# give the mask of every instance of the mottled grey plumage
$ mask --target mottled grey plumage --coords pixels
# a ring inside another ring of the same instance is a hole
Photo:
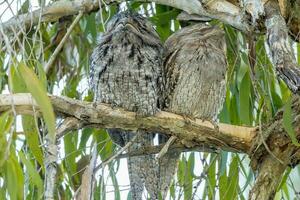
[[[168,38],[165,44],[165,52],[164,69],[166,78],[166,89],[165,93],[166,97],[166,109],[171,112],[176,113],[193,118],[198,118],[215,121],[219,112],[223,105],[226,93],[225,81],[225,77],[227,66],[225,51],[226,46],[224,33],[221,29],[203,24],[195,24],[181,29]],[[172,177],[172,175],[162,175],[162,173],[175,173],[176,169],[176,164],[180,154],[169,153],[165,155],[165,159],[169,159],[169,162],[164,162],[171,166],[162,168],[160,176],[165,177]],[[161,180],[161,188],[169,187],[171,180]],[[162,169],[170,169],[167,171],[163,172]]]
[[[90,83],[93,87],[95,97],[94,102],[108,103],[113,105],[122,107],[128,110],[137,112],[141,116],[154,115],[158,110],[162,90],[162,60],[163,48],[158,35],[154,29],[152,24],[140,15],[128,12],[121,12],[112,18],[107,26],[107,31],[101,36],[100,41],[91,56],[91,72]],[[152,199],[158,199],[158,168],[153,155],[133,157],[128,158],[128,167],[130,179],[132,199],[142,199],[142,195],[144,184]],[[113,129],[108,131],[113,141],[122,146],[131,140],[134,134],[119,130]],[[148,134],[142,133],[138,138],[134,144],[130,146],[129,151],[135,150],[145,145],[149,145],[153,144],[153,134],[149,133]]]
[[[219,28],[203,24],[197,24],[195,25],[186,27],[178,31],[174,34],[166,41],[165,46],[166,51],[165,54],[166,58],[164,67],[165,67],[167,87],[166,96],[166,108],[172,112],[201,119],[216,120],[219,112],[223,105],[226,93],[225,80],[227,65],[225,52],[226,46],[224,32]]]

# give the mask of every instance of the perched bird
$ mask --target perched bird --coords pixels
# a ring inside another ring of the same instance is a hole
[[[217,116],[223,105],[226,93],[226,78],[225,78],[227,67],[226,55],[225,51],[226,47],[224,32],[219,28],[201,23],[185,27],[176,32],[167,39],[164,46],[165,51],[164,56],[164,71],[166,84],[165,93],[165,109],[171,112],[176,113],[191,118],[199,118],[204,120],[208,120],[214,123],[217,121]],[[170,162],[164,161],[168,165],[161,168],[160,177],[172,177],[171,173],[176,173],[176,164],[179,157],[179,153],[175,153],[169,152],[162,158]],[[169,187],[171,179],[160,180],[161,188]],[[167,173],[170,175],[162,175],[164,169],[170,169],[164,173]]]
[[[159,37],[152,24],[139,14],[126,11],[116,15],[108,22],[106,31],[101,37],[99,43],[93,51],[90,60],[90,68],[91,73],[90,80],[95,96],[94,101],[97,103],[107,103],[114,106],[118,106],[137,113],[137,117],[153,115],[158,111],[162,100],[163,77],[162,72],[163,68],[162,63],[163,47]],[[154,155],[145,155],[147,156],[128,157],[128,168],[131,187],[131,195],[132,199],[137,200],[142,199],[144,184],[149,194],[151,199],[158,199],[158,167]],[[108,132],[114,142],[121,146],[123,146],[133,138],[135,133],[130,132],[117,129],[109,129]],[[153,133],[148,133],[142,132],[138,137],[133,144],[129,147],[128,151],[132,151],[144,146],[153,144]]]

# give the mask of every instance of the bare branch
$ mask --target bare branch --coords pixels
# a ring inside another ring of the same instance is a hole
[[[242,9],[224,0],[220,0],[210,1],[208,0],[201,3],[197,0],[136,0],[142,2],[154,2],[160,4],[171,6],[182,10],[190,14],[197,14],[197,15],[209,17],[214,19],[218,19],[239,29],[246,32],[250,30],[250,26],[245,22],[243,14],[241,11]],[[78,14],[80,10],[84,13],[89,13],[95,11],[99,9],[99,4],[90,0],[79,0],[71,1],[61,0],[57,1],[41,10],[40,9],[33,12],[13,17],[8,21],[0,25],[6,31],[10,31],[13,27],[17,29],[20,25],[26,28],[35,25],[39,22],[39,18],[41,17],[41,22],[47,22],[56,21],[60,18],[66,16]],[[105,2],[108,4],[118,2],[123,2],[120,0],[106,0]]]
[[[54,191],[56,182],[57,164],[58,152],[56,144],[51,143],[54,142],[46,136],[48,138],[46,138],[45,157],[44,161],[45,165],[45,170],[44,193],[44,199],[47,200],[53,200],[54,198]]]
[[[256,135],[256,128],[238,126],[219,123],[219,133],[210,122],[199,120],[201,119],[192,120],[188,123],[182,116],[166,112],[160,112],[153,116],[142,118],[136,118],[136,113],[126,111],[123,109],[113,109],[108,105],[100,104],[95,107],[94,104],[64,97],[49,95],[51,101],[55,111],[59,115],[76,118],[82,122],[84,126],[108,128],[120,128],[126,130],[135,130],[140,129],[164,134],[177,137],[182,142],[192,147],[196,145],[200,146],[204,143],[210,146],[216,146],[225,150],[239,152],[248,152],[251,145],[252,138]],[[13,99],[16,112],[19,114],[32,114],[32,104],[35,104],[36,112],[40,111],[36,102],[32,102],[32,98],[30,94],[9,94],[7,95],[0,95],[0,111],[6,111],[11,109],[11,102]]]
[[[76,118],[72,117],[68,117],[64,119],[63,123],[59,125],[56,136],[57,140],[64,136],[66,133],[72,130],[76,129],[80,129],[84,126],[82,122]]]
[[[284,18],[281,16],[278,4],[270,0],[265,6],[266,15],[267,19],[265,21],[265,25],[267,29],[267,44],[270,51],[269,55],[270,59],[275,67],[277,73],[280,78],[286,83],[290,90],[294,93],[300,93],[300,70],[293,52],[289,38],[288,31]]]
[[[95,183],[94,176],[94,172],[96,165],[98,152],[97,151],[97,145],[95,144],[94,143],[92,157],[88,166],[85,170],[82,176],[82,182],[80,186],[80,194],[77,195],[80,196],[78,199],[85,200],[89,200],[93,199],[94,189],[94,181]]]
[[[219,151],[219,149],[202,144],[201,146],[197,146],[190,148],[185,147],[183,144],[172,144],[168,149],[168,153],[179,152],[189,152],[194,151],[201,152],[218,153]],[[146,155],[157,154],[162,150],[165,145],[166,144],[159,144],[161,145],[153,146],[144,146],[140,148],[137,150],[126,153],[120,154],[120,155],[115,158],[117,159],[126,158],[130,156],[131,157]]]
[[[251,161],[250,164],[253,170],[257,170],[258,172],[255,183],[249,194],[249,200],[264,200],[273,199],[276,193],[276,190],[281,180],[280,176],[281,177],[287,167],[290,166],[292,167],[297,165],[300,161],[299,152],[299,147],[293,145],[288,135],[283,127],[283,111],[278,112],[273,121],[269,123],[262,126],[263,133],[264,139],[261,139],[261,136],[258,135],[253,141],[253,145],[249,153]],[[292,105],[293,115],[292,115],[295,132],[297,133],[297,138],[300,138],[299,130],[300,118],[300,108],[299,97],[294,97]],[[279,159],[275,159],[274,156],[277,158]],[[269,153],[270,150],[272,154]]]
[[[40,22],[49,22],[56,21],[60,18],[66,16],[78,14],[80,10],[81,11],[85,13],[88,13],[97,10],[99,5],[98,5],[97,1],[94,2],[90,0],[76,0],[72,1],[60,0],[61,1],[56,1],[52,4],[43,8],[44,9],[39,9],[32,12],[20,15],[13,17],[9,20],[6,22],[1,24],[0,26],[2,26],[5,32],[9,31],[14,28],[18,29],[20,25],[22,27],[28,28],[37,24]]]
[[[176,139],[176,138],[175,136],[171,136],[167,142],[166,143],[164,147],[162,148],[157,157],[159,159],[165,155],[167,153],[170,146]]]
[[[140,133],[136,134],[127,144],[126,142],[126,145],[119,150],[118,151],[118,152],[110,157],[106,160],[96,167],[95,166],[94,172],[95,172],[104,167],[114,160],[115,159],[125,151],[135,142],[138,137]]]
[[[78,23],[83,14],[83,13],[81,10],[71,25],[68,29],[67,32],[62,39],[59,44],[56,48],[55,50],[48,61],[45,67],[45,73],[47,74],[52,66],[57,56],[61,50],[64,44],[69,37],[76,24]]]

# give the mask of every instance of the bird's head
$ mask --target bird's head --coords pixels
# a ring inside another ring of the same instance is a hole
[[[140,14],[129,11],[124,11],[126,12],[121,12],[117,14],[109,21],[107,25],[107,29],[104,35],[112,37],[116,40],[121,40],[120,42],[126,37],[133,39],[131,40],[136,40],[136,39],[140,40],[144,43],[148,44],[153,45],[160,43],[160,40],[158,35],[156,31],[153,26],[153,24],[141,15]]]

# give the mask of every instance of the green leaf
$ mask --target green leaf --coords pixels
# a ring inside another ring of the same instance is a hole
[[[293,144],[299,147],[300,145],[300,144],[297,139],[296,136],[292,123],[293,123],[292,111],[291,106],[291,99],[289,99],[284,107],[283,120],[283,126],[286,131],[288,134]]]
[[[30,92],[37,103],[40,107],[46,125],[48,129],[49,134],[52,141],[55,141],[55,117],[52,105],[47,94],[47,92],[40,81],[32,70],[27,67],[26,66],[22,61],[18,66],[18,70],[19,74],[23,79],[25,83],[27,88]]]
[[[6,134],[8,133],[13,123],[13,120],[12,115],[11,117],[7,111],[0,116],[0,174],[1,172],[2,166],[6,161],[6,155],[5,157],[6,150],[8,147],[6,136],[7,136]]]
[[[116,172],[113,169],[113,163],[110,163],[109,166],[110,175],[114,188],[114,198],[115,200],[119,200],[121,199],[120,195],[120,191],[118,183],[118,180],[116,176]]]
[[[35,122],[36,119],[34,117],[27,115],[28,116],[24,116],[26,115],[22,116],[22,124],[26,139],[27,142],[29,147],[36,159],[39,163],[42,167],[43,165],[43,156],[42,151],[39,144],[39,135]],[[16,71],[14,67],[12,67],[10,71],[9,81],[12,92],[17,93],[23,93],[28,92],[24,80],[19,75]]]
[[[224,197],[224,200],[226,200],[225,197],[227,190],[228,182],[228,178],[225,170],[223,174],[221,174],[221,176],[219,178],[219,195],[220,197]]]
[[[23,80],[19,75],[14,67],[11,67],[10,72],[9,78],[9,82],[10,88],[13,93],[23,93],[28,92],[28,91],[25,84]]]
[[[182,158],[183,159],[180,159],[178,166],[177,176],[178,182],[181,188],[182,187],[184,186],[185,175],[186,163],[186,159],[183,153]]]
[[[240,87],[240,96],[239,94],[240,102],[240,119],[243,124],[247,125],[251,125],[250,116],[252,114],[250,111],[250,105],[251,89],[250,91],[251,82],[250,77],[248,71],[244,76],[241,82]]]
[[[220,167],[219,171],[220,175],[223,175],[225,173],[226,175],[226,169],[228,156],[228,152],[222,151],[221,152],[220,163]]]
[[[8,194],[9,194],[11,200],[23,199],[23,195],[24,177],[23,175],[24,173],[17,159],[14,151],[11,151],[10,154],[9,158],[6,163],[4,167],[5,171],[5,181],[7,185]]]
[[[226,194],[225,199],[227,200],[236,199],[237,194],[238,190],[239,173],[238,168],[238,160],[237,156],[234,156],[231,163],[229,167],[229,172],[227,186]]]
[[[82,130],[82,134],[79,140],[80,141],[79,145],[79,149],[84,149],[86,146],[88,140],[92,134],[93,133],[93,129],[89,128],[86,128]]]
[[[26,140],[31,151],[35,158],[42,167],[43,165],[43,155],[42,150],[40,147],[39,137],[39,133],[36,126],[34,117],[28,115],[24,115],[23,117],[22,115],[22,124],[26,139]]]
[[[38,77],[40,81],[42,84],[42,85],[45,89],[46,91],[47,89],[47,77],[44,69],[41,63],[40,62],[36,62],[37,71],[38,73]]]
[[[291,168],[289,167],[288,167],[283,176],[281,179],[281,181],[277,188],[277,192],[281,189],[284,184],[286,184],[286,181],[289,176],[291,172]]]
[[[300,43],[298,43],[297,46],[297,52],[298,58],[297,56],[298,64],[300,64]]]
[[[170,195],[174,200],[175,198],[176,195],[175,194],[175,185],[174,181],[173,181],[170,187]]]
[[[107,133],[104,129],[99,129],[101,130],[94,130],[93,135],[97,142],[97,149],[99,153],[102,160],[104,160],[110,157],[113,153],[114,148],[112,147],[114,146],[111,140],[110,139],[109,135]]]
[[[78,173],[76,173],[77,171],[76,157],[80,155],[80,151],[77,148],[78,136],[78,132],[74,131],[73,131],[69,133],[71,134],[66,134],[64,137],[64,147],[65,155],[64,164],[65,168],[70,180],[72,180],[72,185],[73,187],[77,185],[80,182]]]
[[[184,179],[184,198],[185,200],[189,200],[192,198],[192,194],[193,186],[192,188],[193,182],[193,172],[194,170],[195,156],[193,151],[189,156],[185,170]]]
[[[19,156],[21,161],[26,167],[27,172],[28,172],[29,177],[28,177],[30,182],[32,182],[37,188],[38,193],[38,197],[41,198],[43,193],[43,182],[39,174],[35,168],[35,166],[28,160],[27,159],[23,153],[24,152],[19,151]]]
[[[208,172],[208,176],[207,183],[208,189],[209,199],[214,199],[215,197],[216,178],[216,156],[215,154],[211,154],[210,159],[208,166],[209,167]]]
[[[30,1],[28,0],[26,0],[22,5],[19,11],[18,10],[18,15],[20,15],[28,12],[29,7],[30,3]]]

